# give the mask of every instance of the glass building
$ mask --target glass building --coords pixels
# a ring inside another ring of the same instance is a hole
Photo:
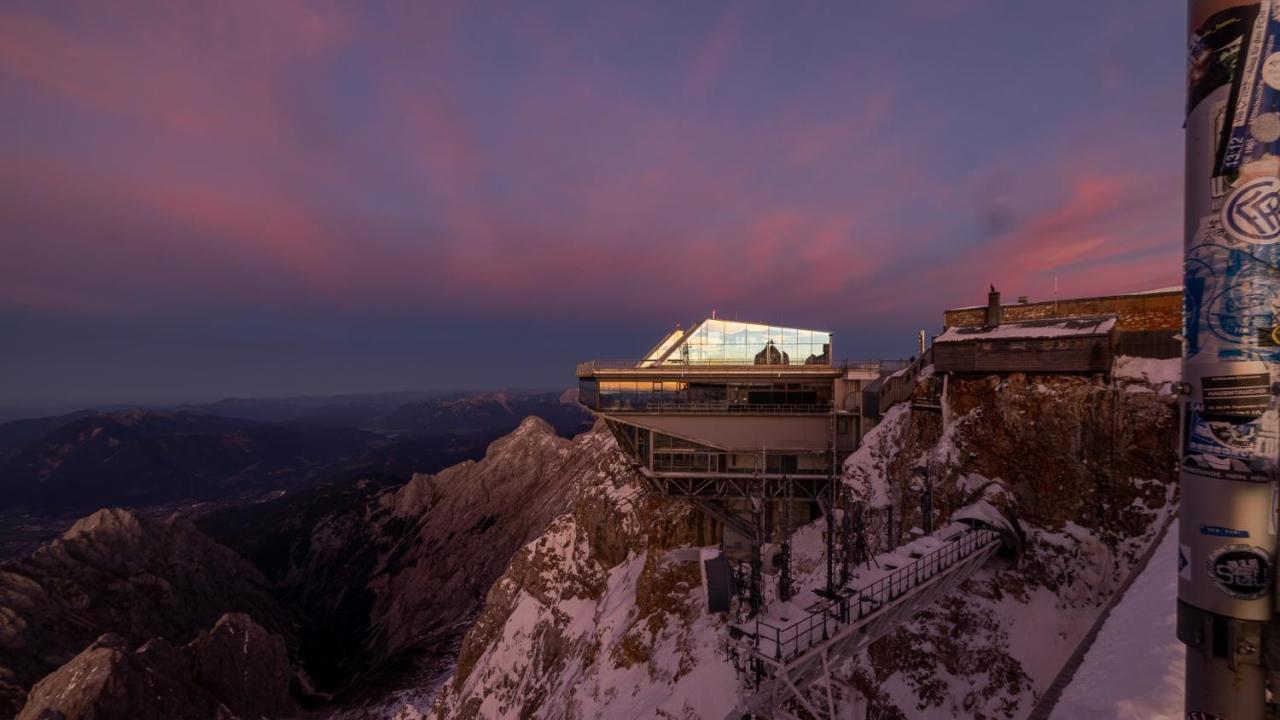
[[[817,499],[870,425],[861,413],[862,386],[879,376],[879,364],[835,364],[832,359],[832,334],[827,332],[711,318],[666,334],[646,355],[636,361],[589,361],[578,365],[579,402],[602,416],[638,469],[669,496],[733,498],[745,495],[747,480],[764,481],[767,492]]]
[[[706,365],[830,365],[831,333],[715,319],[708,319],[698,323],[686,332],[675,330],[664,338],[641,362],[642,367]]]

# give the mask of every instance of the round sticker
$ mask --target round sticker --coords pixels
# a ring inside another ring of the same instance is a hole
[[[1221,546],[1211,554],[1206,562],[1206,568],[1214,585],[1225,594],[1238,600],[1256,600],[1266,595],[1270,587],[1271,576],[1270,559],[1268,554],[1260,548],[1242,544]]]
[[[1263,63],[1261,75],[1265,84],[1274,89],[1280,89],[1280,52],[1269,54]]]
[[[1273,244],[1280,240],[1280,179],[1273,177],[1262,177],[1250,181],[1234,189],[1222,207],[1221,222],[1228,235],[1235,240],[1252,244]]]
[[[1270,143],[1280,139],[1280,114],[1274,113],[1263,113],[1254,118],[1249,125],[1251,135],[1258,141],[1264,143]]]

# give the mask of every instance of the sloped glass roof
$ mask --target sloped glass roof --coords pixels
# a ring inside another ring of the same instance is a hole
[[[707,319],[696,324],[687,332],[674,331],[661,341],[638,366],[643,367],[683,365],[831,365],[831,333],[823,331],[816,331],[716,319]]]
[[[644,360],[640,363],[639,367],[652,367],[657,364],[666,353],[685,335],[685,331],[678,328],[670,333],[645,356]]]

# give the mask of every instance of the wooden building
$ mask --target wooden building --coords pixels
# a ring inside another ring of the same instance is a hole
[[[1179,358],[1183,354],[1181,341],[1183,294],[1181,286],[1127,294],[1070,298],[1031,302],[1024,295],[1014,304],[1000,304],[1000,294],[992,288],[987,305],[953,308],[944,311],[943,325],[947,328],[992,326],[1004,322],[1111,316],[1116,317],[1114,350],[1117,355],[1163,359]]]
[[[1115,351],[1117,318],[1113,315],[1089,317],[1038,319],[1002,324],[997,310],[992,324],[974,327],[950,327],[933,340],[933,361],[936,371],[956,373],[997,373],[1016,372],[1039,373],[1109,373]]]

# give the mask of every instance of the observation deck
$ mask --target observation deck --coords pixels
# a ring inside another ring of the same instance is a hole
[[[676,362],[660,365],[646,365],[642,358],[626,359],[599,359],[582,362],[576,366],[576,377],[580,379],[598,377],[618,378],[647,377],[733,377],[746,375],[760,377],[798,377],[843,378],[869,380],[877,378],[884,364],[881,360],[847,360],[834,364],[755,364],[719,362],[680,363]]]

